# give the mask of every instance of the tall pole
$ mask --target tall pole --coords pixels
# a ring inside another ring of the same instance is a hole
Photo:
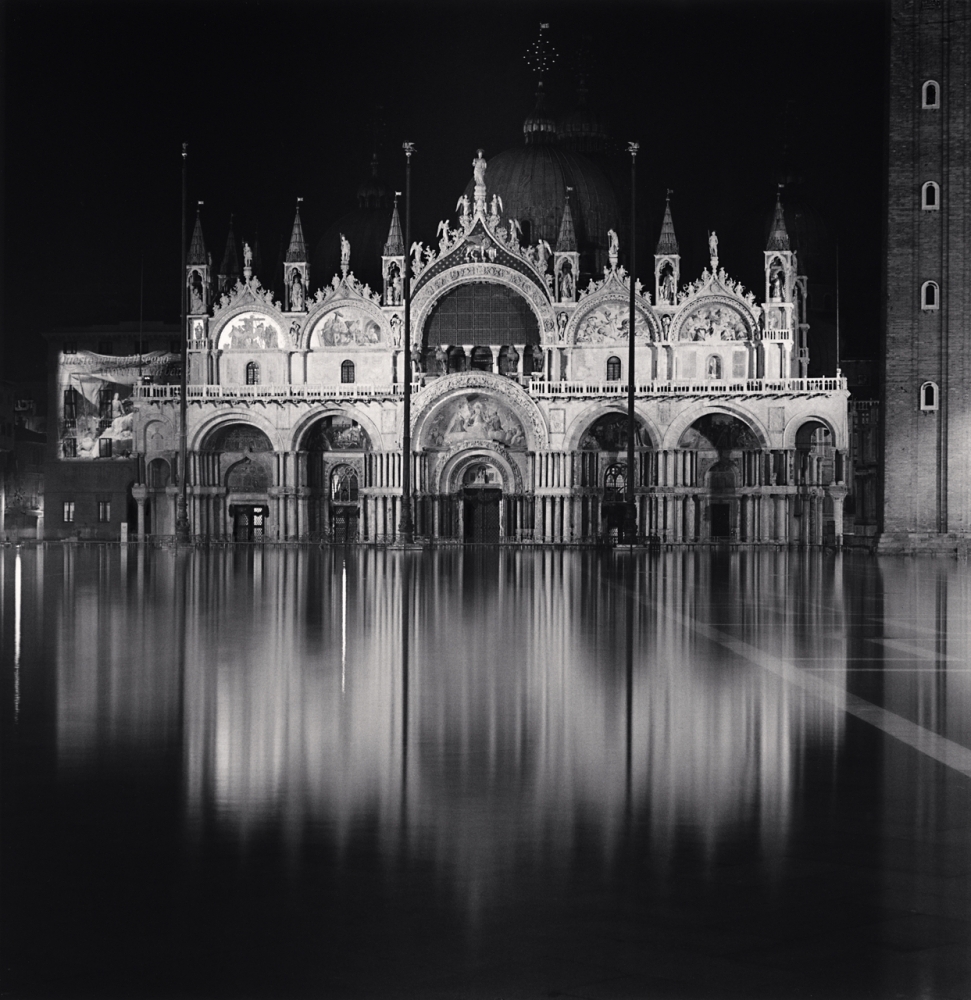
[[[639,149],[639,142],[628,142],[628,149],[631,155],[631,186],[630,269],[628,377],[627,465],[624,527],[623,542],[631,546],[637,541],[637,511],[634,496],[635,464],[635,434],[636,430],[635,413],[635,321],[636,315],[635,300],[636,252],[636,156]]]
[[[409,254],[410,240],[411,176],[411,158],[415,148],[413,142],[403,142],[406,159],[404,244],[405,250],[403,289],[404,307],[404,343],[403,348],[404,396],[402,447],[402,502],[399,532],[405,545],[413,544],[414,528],[412,507],[411,446],[411,385],[412,379],[410,315],[411,299],[411,259]]]
[[[190,541],[190,529],[187,512],[187,368],[188,361],[187,348],[187,338],[186,293],[185,280],[187,261],[186,222],[187,160],[187,143],[182,143],[181,239],[181,274],[180,278],[181,292],[181,363],[180,396],[180,488],[177,501],[176,534],[177,541],[186,542]]]

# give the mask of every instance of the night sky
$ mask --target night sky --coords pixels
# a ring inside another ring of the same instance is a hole
[[[522,122],[534,105],[535,80],[523,58],[544,20],[560,57],[545,85],[554,106],[571,107],[579,65],[588,67],[590,96],[620,143],[638,140],[638,228],[647,255],[653,252],[668,186],[682,255],[682,281],[692,280],[707,262],[707,230],[719,231],[721,264],[755,290],[778,179],[789,180],[783,197],[809,218],[824,260],[839,239],[843,356],[874,356],[879,324],[883,176],[885,8],[875,0],[616,3],[451,2],[447,3],[48,3],[8,2],[3,9],[3,375],[8,378],[43,377],[43,331],[60,326],[138,321],[142,273],[144,319],[176,321],[179,313],[181,142],[189,142],[189,215],[202,198],[205,239],[218,266],[232,211],[238,242],[258,234],[267,273],[290,229],[298,194],[310,248],[355,201],[357,186],[367,173],[379,117],[381,176],[391,188],[403,188],[402,139],[413,140],[414,237],[433,242],[436,220],[453,215],[477,146],[489,156],[522,143]],[[637,271],[647,281],[650,257]],[[331,277],[313,274],[314,288]]]

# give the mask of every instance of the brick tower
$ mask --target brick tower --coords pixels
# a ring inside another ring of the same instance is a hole
[[[970,0],[890,0],[890,36],[888,160],[883,384],[885,417],[882,535],[878,546],[881,552],[928,550],[966,552],[971,538],[971,29]]]

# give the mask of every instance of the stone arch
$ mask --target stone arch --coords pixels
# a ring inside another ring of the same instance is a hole
[[[605,404],[601,401],[590,403],[573,418],[565,436],[565,450],[573,452],[578,450],[583,437],[598,419],[611,413],[627,414],[626,406]],[[658,451],[661,436],[653,422],[635,401],[635,415],[640,423],[643,432],[647,433],[650,450]]]
[[[262,464],[254,461],[247,456],[227,467],[224,478],[224,484],[229,494],[256,495],[266,494],[272,484],[272,476],[269,470]]]
[[[829,431],[832,443],[835,447],[842,448],[837,430],[831,419],[815,413],[797,415],[787,422],[783,435],[783,442],[782,447],[787,450],[796,448],[800,429],[807,424],[819,424]]]
[[[521,423],[525,437],[525,451],[542,451],[548,448],[549,432],[542,414],[534,400],[519,386],[508,378],[490,373],[473,371],[442,376],[415,397],[412,419],[412,439],[417,448],[423,440],[428,430],[443,404],[465,392],[476,391],[495,397],[513,411]]]
[[[141,429],[140,434],[143,454],[147,454],[153,451],[162,451],[168,449],[162,448],[150,448],[148,443],[157,437],[161,444],[165,444],[165,434],[166,422],[160,418],[148,420]]]
[[[721,401],[714,404],[708,400],[699,399],[689,405],[672,419],[664,433],[661,445],[662,450],[678,450],[682,436],[687,429],[700,418],[709,414],[719,413],[736,418],[748,427],[756,437],[762,451],[770,448],[770,436],[768,430],[762,421],[752,413],[742,407]]]
[[[371,418],[351,404],[314,409],[304,414],[295,422],[290,430],[287,451],[306,451],[307,439],[315,424],[320,420],[327,417],[347,417],[360,425],[369,440],[368,450],[381,450],[380,445],[382,438],[381,432]]]
[[[703,314],[711,329],[716,329],[720,335],[707,342],[741,342],[753,340],[757,322],[751,310],[744,301],[725,294],[698,296],[683,304],[673,318],[668,331],[670,342],[697,342],[692,331],[701,326],[703,322],[691,323],[693,319]],[[732,324],[731,313],[738,319]]]
[[[433,491],[442,494],[453,494],[461,488],[464,474],[470,467],[479,464],[490,464],[498,470],[502,479],[502,489],[505,494],[523,494],[524,486],[521,471],[506,449],[494,442],[475,442],[465,446],[460,446],[447,453],[438,471]]]
[[[286,333],[287,329],[283,316],[267,304],[249,300],[235,305],[221,315],[211,330],[211,342],[217,350],[286,350],[289,346]],[[265,329],[266,321],[273,325],[275,344],[270,344]],[[259,330],[260,320],[264,321],[262,335]],[[224,343],[224,335],[228,335],[229,341]],[[246,317],[247,313],[252,313],[253,317]]]
[[[599,310],[607,308],[616,309],[619,324],[629,324],[629,298],[620,298],[616,293],[587,298],[574,313],[567,326],[564,339],[569,345],[592,346],[606,346],[628,343],[625,335],[602,340],[577,339],[587,319]],[[661,339],[662,325],[652,306],[639,297],[636,303],[637,319],[635,329],[635,337],[637,341],[656,342]],[[642,320],[647,320],[648,331],[645,336]]]
[[[271,443],[272,450],[283,451],[286,444],[279,438],[281,433],[264,414],[252,408],[244,410],[223,411],[212,415],[190,429],[190,437],[188,443],[188,450],[198,452],[205,450],[208,443],[216,432],[232,424],[240,424],[252,426],[263,432]]]
[[[337,350],[377,348],[386,350],[391,344],[391,331],[389,322],[379,307],[372,302],[358,297],[344,296],[339,298],[332,299],[315,307],[308,315],[304,321],[300,335],[298,347],[305,350]],[[380,335],[377,341],[367,339],[366,324],[362,324],[360,330],[362,339],[352,339],[345,343],[323,344],[314,345],[312,341],[319,333],[323,334],[323,327],[327,324],[327,316],[342,310],[352,310],[363,313],[368,322],[376,324]]]
[[[430,314],[437,302],[447,294],[462,285],[480,283],[503,285],[518,293],[528,304],[537,318],[541,342],[545,342],[555,330],[555,316],[548,290],[544,293],[532,278],[500,263],[457,263],[420,287],[412,301],[413,343],[420,348],[425,336],[425,327]]]
[[[161,456],[150,460],[146,465],[146,485],[151,489],[160,489],[169,485],[172,481],[171,469],[169,461]]]

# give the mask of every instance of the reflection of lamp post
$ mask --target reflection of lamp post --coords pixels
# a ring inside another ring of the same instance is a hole
[[[402,448],[402,505],[399,532],[405,545],[413,543],[414,529],[412,510],[411,455],[411,435],[410,431],[411,409],[410,400],[412,376],[411,368],[410,319],[411,289],[411,258],[406,254],[404,261],[403,292],[404,306],[404,343],[403,347],[404,393]],[[411,157],[415,148],[413,142],[403,142],[406,159],[405,210],[404,245],[406,249],[410,246],[410,209]]]
[[[627,467],[623,542],[633,546],[637,537],[637,514],[634,493],[635,388],[635,280],[636,258],[636,156],[639,149],[639,142],[628,142],[628,149],[631,155],[631,191],[630,264],[629,283],[630,287],[629,312],[628,390],[627,455]]]
[[[181,365],[180,392],[180,487],[177,501],[176,534],[177,541],[186,542],[190,541],[190,529],[187,511],[187,372],[188,357],[187,353],[186,278],[187,256],[186,233],[186,179],[187,143],[182,143],[181,242],[182,263],[181,284]]]

